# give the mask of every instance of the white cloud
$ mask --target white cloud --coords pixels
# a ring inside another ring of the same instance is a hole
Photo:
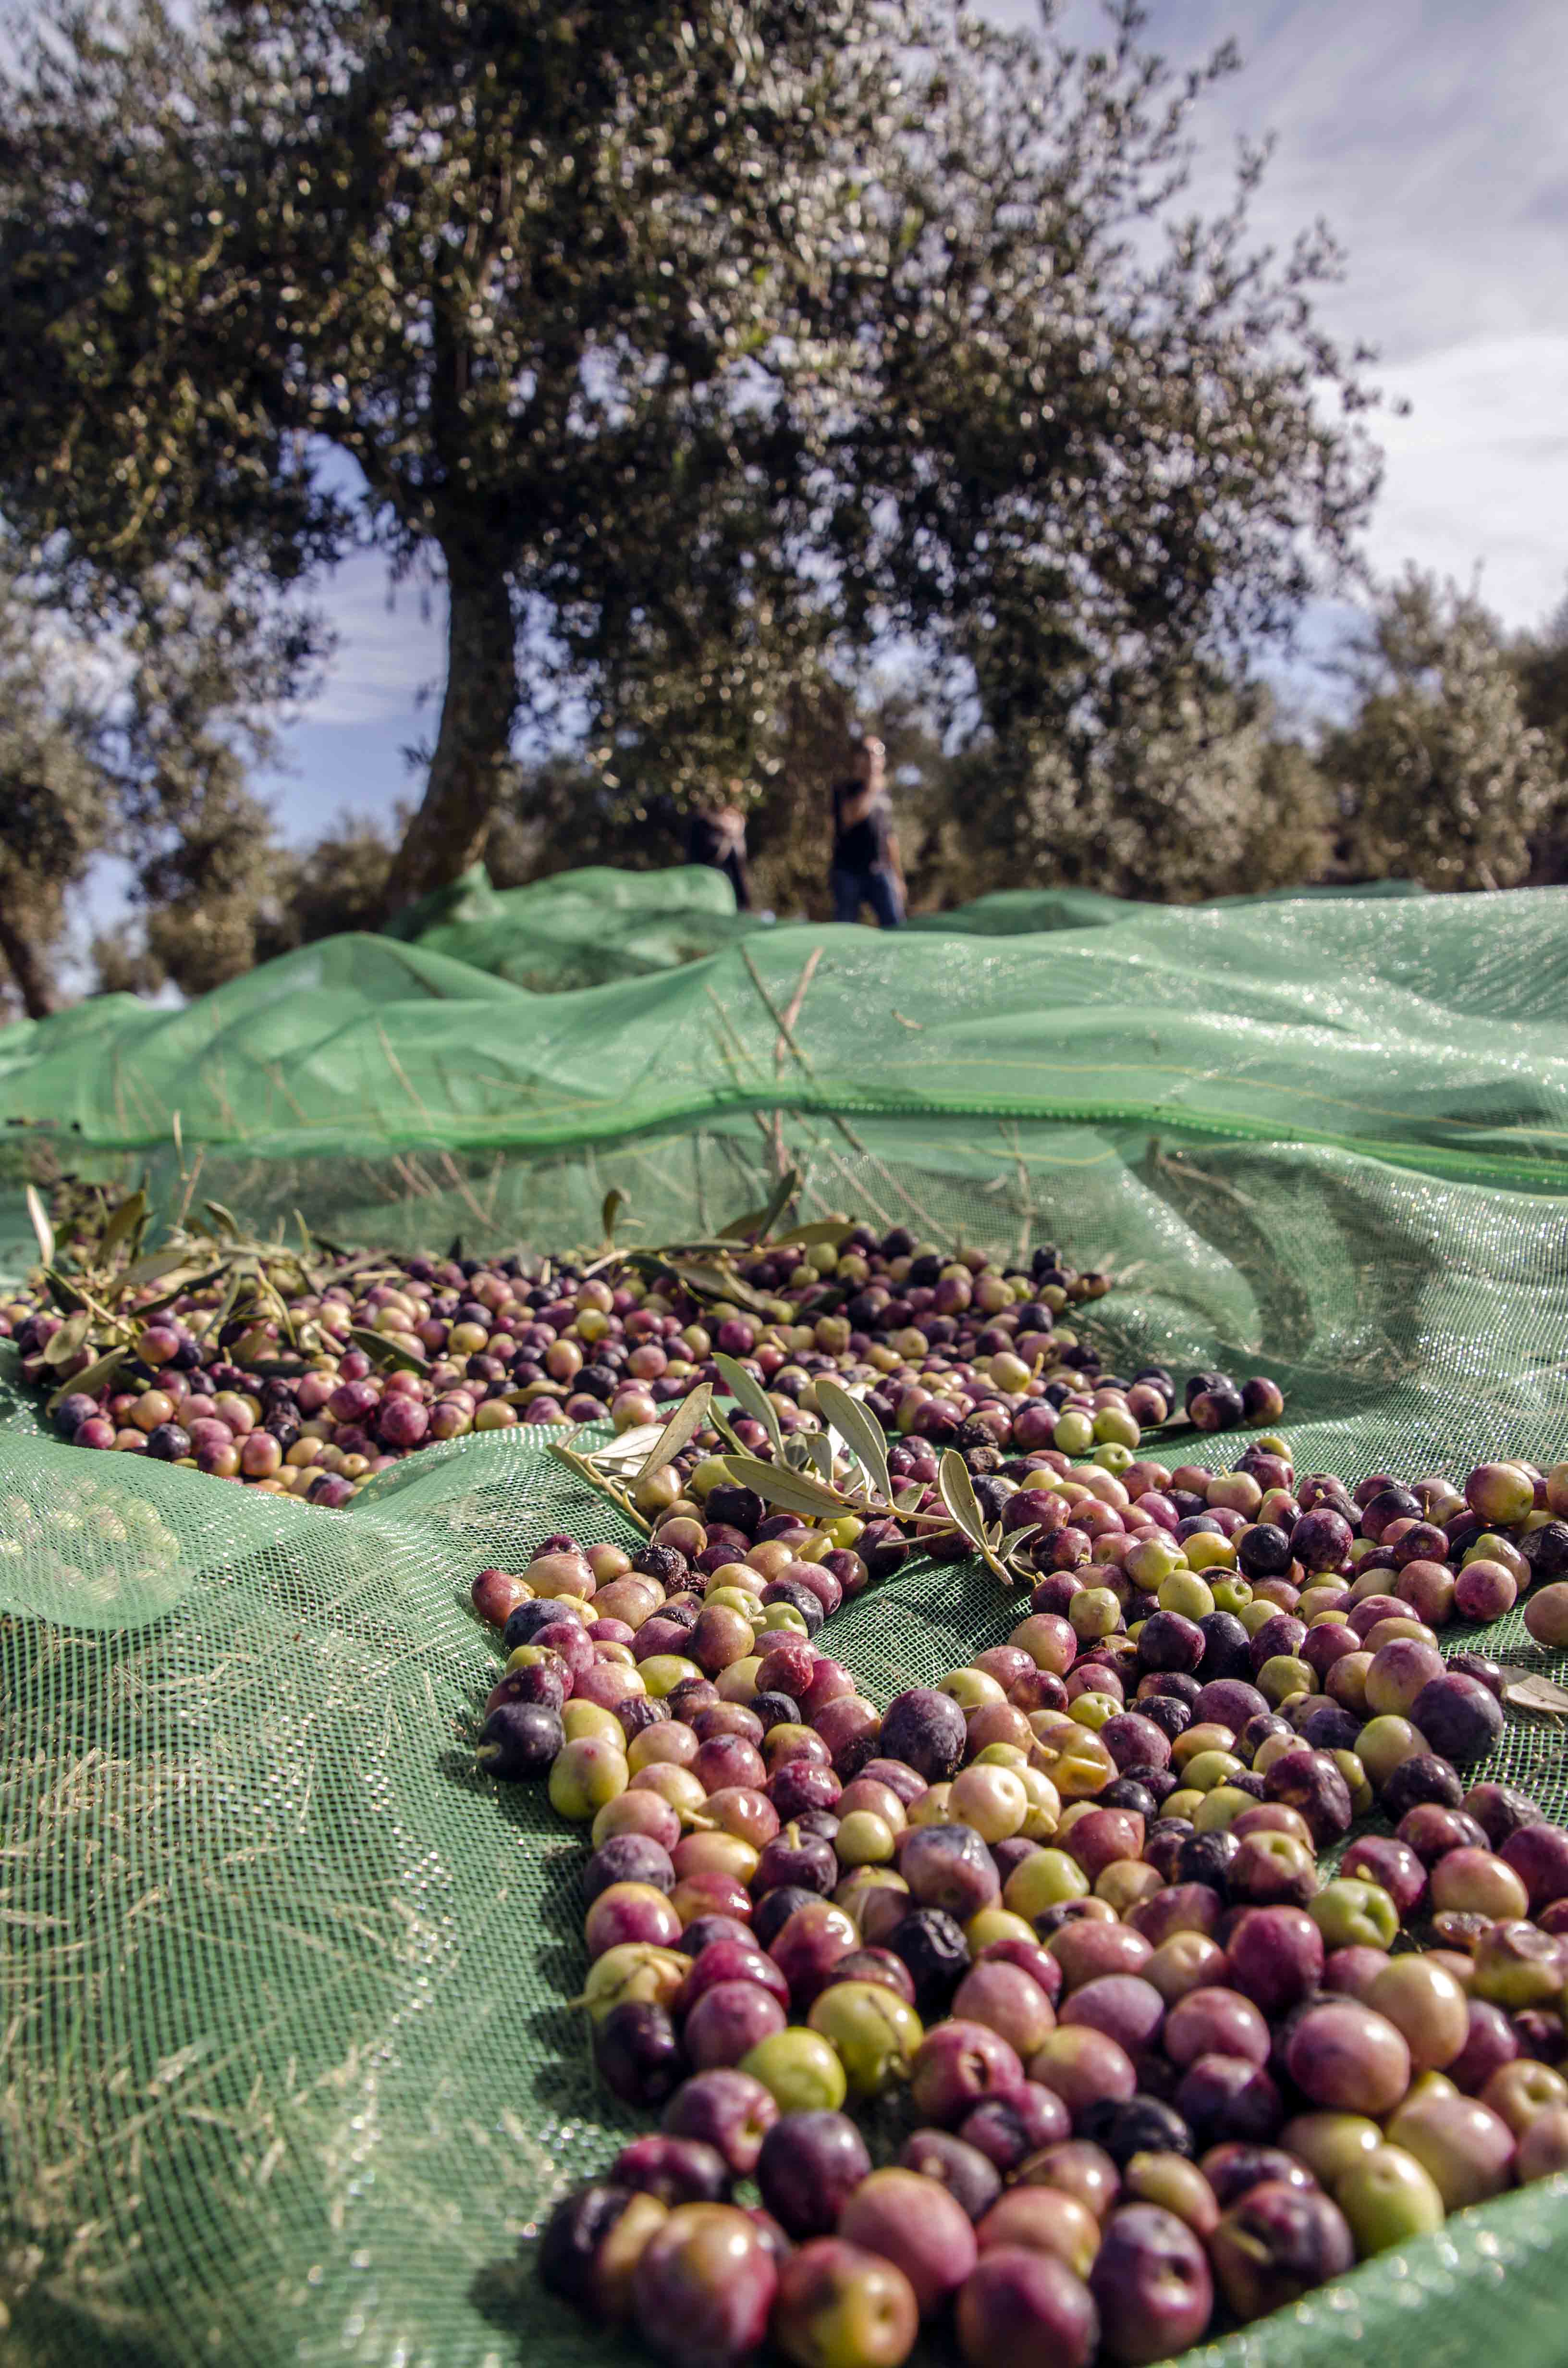
[[[426,599],[415,583],[390,587],[386,562],[372,554],[358,554],[343,563],[324,585],[319,598],[337,634],[337,647],[320,694],[301,710],[300,720],[312,725],[356,729],[392,723],[406,723],[409,736],[428,728],[428,715],[416,708],[419,692],[439,687],[444,674],[445,598],[439,588]]]
[[[1468,583],[1481,562],[1483,598],[1513,627],[1537,622],[1562,595],[1568,557],[1568,211],[1560,98],[1568,73],[1568,16],[1556,0],[1515,0],[1506,8],[1457,0],[1153,0],[1146,40],[1181,67],[1199,61],[1228,34],[1237,38],[1244,68],[1202,101],[1193,197],[1210,210],[1224,198],[1236,134],[1277,133],[1278,144],[1253,211],[1257,240],[1280,249],[1321,216],[1346,248],[1344,281],[1320,291],[1316,310],[1333,336],[1381,348],[1374,381],[1414,406],[1409,419],[1374,412],[1368,424],[1388,456],[1383,492],[1365,542],[1369,557],[1386,575],[1412,561]],[[1071,0],[1058,19],[1062,37],[1081,47],[1103,38],[1103,15],[1092,0]],[[981,0],[987,15],[1018,27],[1040,24],[1036,0]]]
[[[1381,435],[1387,455],[1386,484],[1367,539],[1368,554],[1381,573],[1394,574],[1410,558],[1469,585],[1479,564],[1481,598],[1511,626],[1536,624],[1562,598],[1568,572],[1568,331],[1485,336],[1426,354],[1396,372],[1392,381],[1412,402],[1411,416],[1386,421]]]

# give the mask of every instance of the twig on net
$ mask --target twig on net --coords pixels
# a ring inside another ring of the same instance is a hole
[[[393,1049],[383,1026],[378,1020],[375,1031],[390,1072],[405,1092],[413,1105],[430,1127],[433,1134],[437,1130],[437,1122],[413,1084]]]
[[[185,1189],[177,1210],[172,1222],[176,1228],[184,1225],[206,1156],[206,1145],[198,1145],[194,1165],[185,1180]]]
[[[822,949],[818,945],[811,951],[793,995],[783,1015],[778,1037],[774,1049],[774,1063],[776,1075],[781,1073],[786,1053],[790,1049],[790,1035],[799,1019],[805,996],[821,958]]]
[[[863,1178],[856,1175],[839,1155],[833,1150],[802,1113],[797,1110],[794,1114],[797,1124],[813,1148],[826,1163],[835,1169],[848,1186],[852,1194],[863,1201],[869,1212],[891,1229],[895,1221],[892,1214],[874,1199]]]
[[[393,1154],[392,1160],[393,1170],[403,1178],[409,1198],[421,1199],[433,1197],[433,1188],[427,1179],[420,1180],[415,1175],[411,1162],[402,1155]]]
[[[472,1213],[482,1225],[489,1225],[490,1217],[469,1186],[449,1153],[444,1151],[441,1155],[441,1164],[449,1180],[464,1204]]]
[[[269,1063],[265,1065],[265,1073],[274,1088],[297,1118],[303,1123],[310,1123],[310,1113],[287,1083],[280,1063]]]
[[[738,1091],[744,1094],[748,1090],[745,1080],[741,1074],[733,1053],[722,1033],[715,1030],[714,1040],[718,1052]]]
[[[1158,1138],[1151,1138],[1150,1162],[1155,1168],[1187,1181],[1200,1182],[1250,1212],[1255,1210],[1257,1204],[1251,1198],[1206,1169],[1200,1167],[1180,1152],[1165,1153],[1160,1147]]]
[[[1014,1137],[1011,1141],[1011,1152],[1018,1168],[1018,1266],[1028,1263],[1028,1238],[1034,1230],[1030,1221],[1035,1213],[1035,1197],[1028,1185],[1028,1161],[1023,1156],[1023,1131],[1014,1117]],[[1006,1127],[1002,1127],[1002,1142],[1006,1142]]]
[[[590,1459],[575,1452],[568,1441],[551,1441],[549,1452],[562,1462],[597,1492],[608,1497],[644,1538],[652,1535],[651,1525],[636,1508],[627,1494],[596,1468]]]
[[[705,1235],[710,1231],[710,1224],[705,1181],[705,1162],[704,1150],[707,1138],[699,1130],[695,1137],[692,1156],[692,1179],[699,1225]]]
[[[705,986],[705,993],[718,1019],[720,1030],[718,1038],[722,1054],[739,1089],[744,1092],[751,1090],[742,1064],[751,1064],[756,1058],[741,1036],[725,1007],[710,986]]]
[[[899,1182],[887,1165],[875,1156],[846,1120],[829,1109],[819,1112],[858,1156],[867,1161],[898,1200],[911,1212],[932,1235],[939,1234],[938,1223]],[[746,944],[743,941],[739,950],[759,996],[778,1029],[780,1038],[813,1087],[818,1083],[813,1064],[795,1036],[792,1013],[779,1010],[759,972]],[[798,993],[802,995],[815,962],[809,963]],[[798,1120],[804,1115],[797,1110]],[[865,1191],[863,1180],[858,1189]]]

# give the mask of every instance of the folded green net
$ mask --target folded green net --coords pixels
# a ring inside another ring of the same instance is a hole
[[[557,995],[521,985],[529,949],[359,938],[306,950],[176,1014],[109,1001],[0,1033],[0,1116],[33,1121],[62,1165],[147,1167],[165,1201],[188,1182],[247,1213],[404,1247],[592,1242],[609,1185],[631,1192],[630,1240],[720,1221],[765,1197],[779,1144],[804,1172],[806,1215],[840,1208],[1008,1253],[1047,1238],[1118,1279],[1094,1315],[1109,1362],[1148,1356],[1276,1373],[1300,1469],[1452,1471],[1500,1449],[1551,1462],[1568,1452],[1568,894],[1549,890],[1492,898],[1290,899],[1213,907],[997,914],[997,898],[899,936],[799,927],[740,930],[713,952]],[[465,1609],[468,1579],[557,1528],[609,1537],[617,1522],[528,1432],[463,1440],[409,1458],[341,1515],[51,1440],[0,1374],[0,2290],[14,2297],[6,2368],[349,2362],[371,2368],[562,2368],[618,2351],[535,2290],[517,2249],[564,2185],[600,2168],[636,2120],[597,2088],[579,2017],[581,1841],[532,1793],[477,1779],[471,1742],[493,1655]],[[1504,2340],[1517,2368],[1560,2368],[1568,2342],[1556,2248],[1568,2239],[1568,2187],[1559,2180],[1501,2201],[1193,2359],[1210,2368],[1337,2368],[1347,2343],[1449,2368]],[[907,1569],[837,1619],[835,1645],[877,1699],[943,1671],[1017,1616],[985,1576]],[[1551,1814],[1568,1816],[1568,1765],[1555,1722],[1518,1716],[1496,1756]],[[1513,1618],[1487,1640],[1509,1660],[1562,1673]],[[0,1262],[28,1263],[16,1206],[0,1216]],[[513,928],[484,914],[434,923],[439,933]]]

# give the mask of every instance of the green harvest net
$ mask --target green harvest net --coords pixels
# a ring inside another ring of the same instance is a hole
[[[0,1117],[32,1122],[65,1167],[150,1174],[166,1205],[189,1187],[257,1217],[396,1246],[563,1247],[597,1239],[603,1192],[620,1185],[645,1241],[757,1203],[781,1149],[804,1173],[805,1214],[846,1208],[1006,1253],[1044,1238],[1118,1277],[1095,1315],[1107,1353],[1275,1372],[1301,1468],[1455,1471],[1498,1449],[1552,1462],[1568,1448],[1568,895],[1295,897],[1173,911],[1051,894],[995,897],[903,933],[741,925],[700,875],[575,875],[503,898],[472,881],[415,939],[350,938],[295,954],[176,1014],[112,999],[0,1034]],[[528,1792],[477,1780],[471,1742],[491,1656],[464,1610],[468,1579],[556,1528],[614,1535],[616,1517],[520,1431],[414,1456],[342,1514],[50,1441],[16,1395],[0,1401],[0,2288],[14,2304],[6,2368],[346,2362],[371,2368],[565,2368],[631,2349],[587,2331],[537,2292],[518,2248],[567,2182],[600,2169],[635,2120],[596,2089],[578,2018],[581,1843]],[[1458,2368],[1503,2338],[1514,2368],[1561,2368],[1568,2311],[1553,2248],[1568,2240],[1568,2180],[1474,2212],[1262,2326],[1189,2356],[1210,2368],[1325,2368],[1357,2340],[1387,2358]],[[915,1568],[839,1617],[835,1645],[876,1699],[940,1672],[1017,1616],[974,1572]],[[1568,1816],[1568,1768],[1554,1724],[1519,1716],[1495,1758],[1552,1813]],[[1508,1659],[1557,1671],[1515,1622],[1488,1638]],[[0,1265],[28,1262],[18,1202],[0,1211]],[[570,946],[603,982],[555,994]]]

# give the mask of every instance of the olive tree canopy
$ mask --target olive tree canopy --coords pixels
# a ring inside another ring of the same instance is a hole
[[[1282,260],[1252,249],[1247,210],[1262,159],[1243,155],[1233,206],[1213,220],[1180,211],[1194,106],[1232,56],[1180,77],[1142,49],[1137,0],[1110,6],[1101,51],[1065,52],[1044,8],[1040,38],[986,26],[951,0],[211,0],[176,19],[155,0],[50,0],[4,77],[0,160],[0,302],[23,366],[0,385],[0,504],[68,599],[112,605],[119,582],[162,565],[263,604],[363,543],[444,580],[449,615],[446,689],[425,792],[392,867],[388,894],[404,900],[464,868],[509,785],[518,719],[574,713],[607,774],[623,746],[651,752],[679,799],[750,765],[798,668],[899,633],[917,638],[940,685],[995,735],[1069,719],[1229,643],[1284,630],[1318,576],[1345,564],[1376,487],[1376,461],[1355,416],[1373,398],[1312,311],[1334,251],[1316,231]]]

